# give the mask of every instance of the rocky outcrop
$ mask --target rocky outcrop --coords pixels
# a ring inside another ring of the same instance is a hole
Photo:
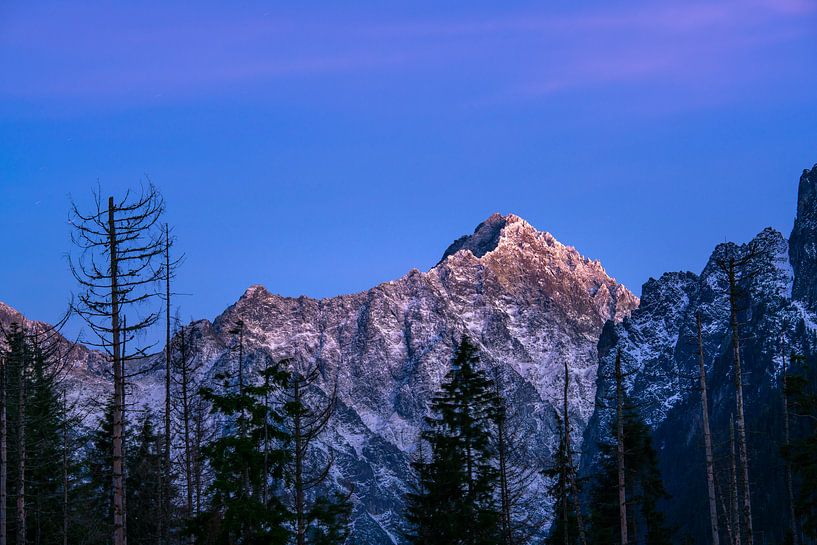
[[[718,244],[701,273],[668,273],[643,285],[641,306],[619,324],[608,323],[600,338],[597,395],[599,406],[613,394],[612,370],[616,353],[620,350],[626,374],[625,387],[652,429],[664,480],[672,499],[664,505],[670,521],[677,526],[679,543],[687,535],[694,542],[707,542],[708,525],[701,503],[707,500],[697,373],[698,369],[696,313],[701,313],[718,477],[725,487],[729,421],[735,410],[733,364],[727,278],[721,265],[728,256],[754,255],[740,283],[740,312],[743,379],[749,442],[755,529],[762,531],[766,542],[781,542],[784,522],[779,515],[784,496],[780,454],[782,423],[780,376],[785,353],[813,354],[817,273],[815,246],[817,239],[817,171],[812,170],[801,177],[797,219],[790,241],[774,229],[765,229],[747,244]],[[608,436],[612,411],[601,408],[594,412],[586,429],[583,447],[583,473],[591,476],[598,442]]]

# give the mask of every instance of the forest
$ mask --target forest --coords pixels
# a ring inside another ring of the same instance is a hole
[[[164,198],[154,186],[147,185],[118,199],[95,193],[93,208],[72,207],[70,265],[78,289],[64,318],[51,326],[30,321],[3,326],[0,362],[0,544],[106,544],[321,545],[354,543],[349,528],[356,490],[353,483],[336,478],[334,454],[321,443],[337,408],[337,392],[317,385],[322,368],[295,358],[271,359],[246,354],[244,321],[232,323],[229,371],[208,375],[196,350],[197,331],[179,319],[176,274],[185,257],[177,252],[172,227],[164,223]],[[561,406],[555,412],[560,442],[555,453],[542,453],[542,465],[533,465],[518,455],[522,415],[509,405],[501,377],[482,358],[477,344],[464,335],[457,343],[452,361],[439,362],[448,370],[430,403],[411,466],[414,480],[406,494],[400,542],[421,545],[633,544],[656,545],[687,542],[684,530],[667,522],[663,509],[670,501],[658,464],[659,448],[642,413],[643,401],[627,394],[628,364],[618,352],[608,380],[613,387],[599,396],[598,408],[607,424],[591,473],[579,472],[580,434],[570,416],[570,361],[563,361]],[[762,248],[754,246],[749,252],[725,256],[719,263],[726,278],[734,411],[729,422],[728,459],[717,461],[710,423],[711,403],[700,313],[695,324],[699,373],[686,379],[698,392],[701,441],[692,441],[705,461],[697,516],[707,521],[709,544],[762,544],[752,501],[765,467],[750,464],[750,440],[743,392],[741,315],[751,294],[742,289]],[[784,349],[782,380],[778,390],[782,430],[769,447],[781,466],[785,501],[774,515],[786,528],[784,544],[817,543],[817,362],[813,356]],[[70,378],[73,354],[85,347],[98,351],[98,368],[110,390],[105,398],[85,400],[73,394]],[[148,373],[160,373],[164,393],[158,408],[132,395],[131,382]],[[87,334],[74,342],[60,332],[69,318],[83,320]],[[537,499],[525,493],[535,477],[550,483]],[[530,502],[553,504],[548,517],[536,516]]]

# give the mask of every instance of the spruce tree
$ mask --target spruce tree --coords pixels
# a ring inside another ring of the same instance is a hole
[[[813,539],[817,537],[817,367],[813,360],[809,360],[798,369],[794,369],[786,380],[786,393],[793,415],[793,421],[800,430],[796,438],[783,448],[784,457],[791,466],[798,488],[795,501],[795,511],[799,519],[803,534]],[[803,362],[804,357],[795,359]]]
[[[500,409],[493,382],[480,370],[477,348],[465,337],[456,351],[451,367],[438,393],[432,400],[431,415],[425,419],[427,429],[420,435],[431,452],[428,461],[421,459],[413,464],[418,480],[416,491],[408,495],[407,520],[410,526],[407,536],[410,543],[428,545],[492,545],[501,543],[500,527],[501,513],[497,500],[498,478],[496,458],[490,435],[496,424]]]
[[[327,493],[330,486],[330,476],[334,463],[332,453],[324,454],[317,443],[327,427],[336,405],[336,391],[326,394],[317,385],[321,370],[316,366],[297,366],[293,360],[285,359],[276,364],[288,370],[289,375],[285,388],[281,389],[268,401],[279,405],[283,410],[283,428],[290,439],[287,469],[288,478],[285,483],[284,495],[287,507],[293,514],[295,536],[294,545],[343,544],[348,534],[348,525],[351,509],[349,494]]]
[[[665,522],[664,517],[658,506],[659,502],[668,498],[658,467],[656,451],[653,447],[649,429],[635,408],[625,397],[622,425],[626,441],[625,458],[628,525],[632,539],[636,542],[648,545],[668,545],[672,543],[672,532]],[[616,441],[599,443],[599,470],[590,493],[590,523],[589,542],[595,544],[620,543],[620,527],[617,489],[614,485],[617,481],[618,466]],[[615,432],[613,427],[609,432],[612,437]]]
[[[554,499],[554,507],[553,522],[550,528],[550,532],[545,542],[546,545],[568,545],[572,543],[578,543],[579,537],[579,528],[572,493],[571,479],[569,473],[563,422],[560,416],[556,413],[555,417],[559,428],[559,445],[551,466],[544,474],[552,480],[549,489],[549,496]]]
[[[277,495],[265,494],[263,490],[280,488],[289,456],[286,445],[290,438],[281,428],[283,417],[281,411],[264,402],[275,389],[283,388],[289,375],[276,365],[265,368],[256,384],[247,384],[242,362],[238,377],[231,374],[220,374],[215,378],[222,381],[221,391],[206,387],[199,393],[212,407],[212,411],[222,418],[227,426],[223,434],[205,446],[204,453],[213,473],[213,481],[210,486],[211,506],[195,518],[192,528],[198,543],[257,545],[285,544],[291,535],[288,526],[291,515]]]
[[[6,464],[8,483],[5,510],[15,515],[8,518],[7,540],[11,543],[25,543],[32,542],[45,545],[61,543],[63,534],[63,469],[62,432],[66,416],[58,397],[57,382],[59,368],[51,330],[36,331],[14,323],[6,330],[2,383],[6,414]]]
[[[71,536],[79,542],[91,545],[108,545],[113,529],[113,494],[110,484],[113,477],[112,464],[111,432],[113,425],[113,396],[110,397],[102,408],[102,416],[94,427],[84,434],[80,467],[80,477],[73,493],[75,504],[82,505],[72,525]]]
[[[171,519],[170,511],[160,517],[160,510],[169,509],[170,503],[162,502],[164,492],[172,489],[163,488],[162,478],[164,469],[163,462],[164,451],[163,446],[164,437],[156,429],[155,416],[149,409],[145,408],[137,425],[137,430],[130,433],[127,463],[127,503],[129,514],[127,522],[127,538],[130,545],[151,545],[159,542],[164,531],[163,522]]]

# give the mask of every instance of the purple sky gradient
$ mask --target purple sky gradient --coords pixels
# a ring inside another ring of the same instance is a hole
[[[167,196],[169,217],[189,258],[180,279],[192,296],[184,304],[184,315],[212,317],[257,281],[282,294],[323,296],[356,291],[434,264],[447,244],[495,211],[514,212],[594,258],[637,293],[645,279],[667,270],[700,268],[714,244],[725,238],[745,240],[767,225],[790,231],[798,174],[817,160],[817,0],[747,0],[699,2],[523,2],[502,6],[496,2],[296,3],[187,3],[175,2],[3,3],[0,16],[0,232],[22,234],[7,241],[0,273],[0,298],[36,318],[53,319],[74,287],[66,269],[68,194],[84,203],[98,178],[104,190],[118,192],[149,174]]]

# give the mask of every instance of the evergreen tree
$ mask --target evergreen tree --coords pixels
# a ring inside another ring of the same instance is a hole
[[[27,518],[30,529],[29,534],[32,541],[39,544],[62,543],[62,538],[62,443],[61,430],[65,417],[63,407],[58,398],[56,387],[56,377],[42,350],[35,346],[27,393],[28,411],[27,409],[28,431],[26,437],[28,444],[27,452],[31,453],[27,464],[28,510],[31,515]]]
[[[71,542],[83,543],[89,545],[108,545],[113,529],[113,492],[110,484],[113,477],[112,468],[112,448],[111,432],[113,425],[113,398],[111,397],[102,408],[102,418],[97,422],[95,427],[85,433],[82,439],[82,455],[79,465],[80,475],[73,493],[73,503],[80,506],[74,519],[70,534],[72,538]]]
[[[127,495],[128,517],[126,523],[128,543],[132,545],[145,545],[159,542],[163,531],[162,522],[171,519],[171,513],[167,512],[162,517],[159,512],[170,507],[162,501],[162,493],[167,489],[162,489],[163,459],[163,444],[164,436],[157,432],[154,414],[149,409],[145,408],[136,432],[130,435],[127,462]]]
[[[799,490],[796,495],[795,510],[799,517],[802,531],[806,536],[817,539],[817,368],[812,359],[796,372],[787,377],[786,392],[794,418],[793,422],[797,424],[800,432],[797,438],[791,440],[790,444],[784,447],[783,452],[786,459],[790,464]]]
[[[318,496],[307,513],[308,524],[304,541],[310,545],[340,545],[345,544],[350,532],[349,520],[352,512],[352,506],[348,496],[336,493],[330,496]]]
[[[288,526],[291,516],[277,495],[264,492],[280,488],[289,454],[284,444],[290,439],[281,427],[283,416],[280,410],[274,409],[265,401],[274,390],[285,386],[289,374],[276,365],[270,366],[261,373],[260,385],[245,384],[243,364],[240,360],[237,385],[233,375],[225,374],[215,377],[223,382],[220,393],[211,388],[203,388],[199,394],[212,406],[212,411],[222,417],[228,426],[225,432],[206,446],[204,453],[213,472],[211,505],[194,520],[193,529],[199,543],[254,545],[285,544],[290,536]]]
[[[410,543],[428,545],[492,545],[501,543],[500,526],[501,515],[497,500],[498,474],[495,462],[496,456],[490,438],[491,431],[495,428],[500,409],[493,382],[480,370],[477,348],[465,337],[458,348],[452,362],[452,366],[432,403],[432,415],[426,418],[427,430],[420,435],[430,450],[430,460],[417,460],[413,465],[418,477],[417,491],[408,495],[407,520],[410,526],[408,537]]]
[[[668,499],[657,464],[657,455],[652,445],[650,431],[632,404],[625,400],[623,416],[623,426],[625,441],[626,494],[628,510],[628,528],[634,541],[652,545],[668,545],[672,543],[672,533],[666,524],[657,504],[662,500]],[[620,539],[620,528],[617,483],[618,463],[615,442],[601,442],[599,446],[599,471],[590,494],[590,523],[589,542],[595,545],[618,543]],[[610,429],[610,435],[614,435],[614,429]]]
[[[285,420],[282,426],[290,439],[285,488],[286,505],[294,516],[295,545],[332,544],[343,545],[348,534],[348,524],[351,511],[349,496],[337,493],[326,495],[329,484],[329,478],[334,462],[331,452],[325,455],[316,444],[328,424],[336,406],[336,395],[334,391],[329,396],[316,386],[321,374],[317,366],[295,369],[293,360],[286,359],[277,364],[289,370],[286,387],[280,390],[273,401],[283,408]]]
[[[51,331],[41,332],[31,331],[13,323],[6,332],[3,374],[3,382],[6,416],[6,466],[9,488],[5,508],[6,512],[14,512],[15,516],[8,518],[8,543],[31,542],[41,544],[61,543],[63,535],[63,465],[62,432],[66,416],[57,394],[57,381],[59,368],[50,336]]]
[[[550,468],[544,474],[553,480],[548,493],[554,500],[554,516],[549,535],[545,541],[545,545],[568,545],[572,543],[579,543],[579,528],[573,495],[573,491],[569,469],[569,462],[567,457],[563,422],[560,416],[556,413],[556,420],[559,427],[559,446]]]

